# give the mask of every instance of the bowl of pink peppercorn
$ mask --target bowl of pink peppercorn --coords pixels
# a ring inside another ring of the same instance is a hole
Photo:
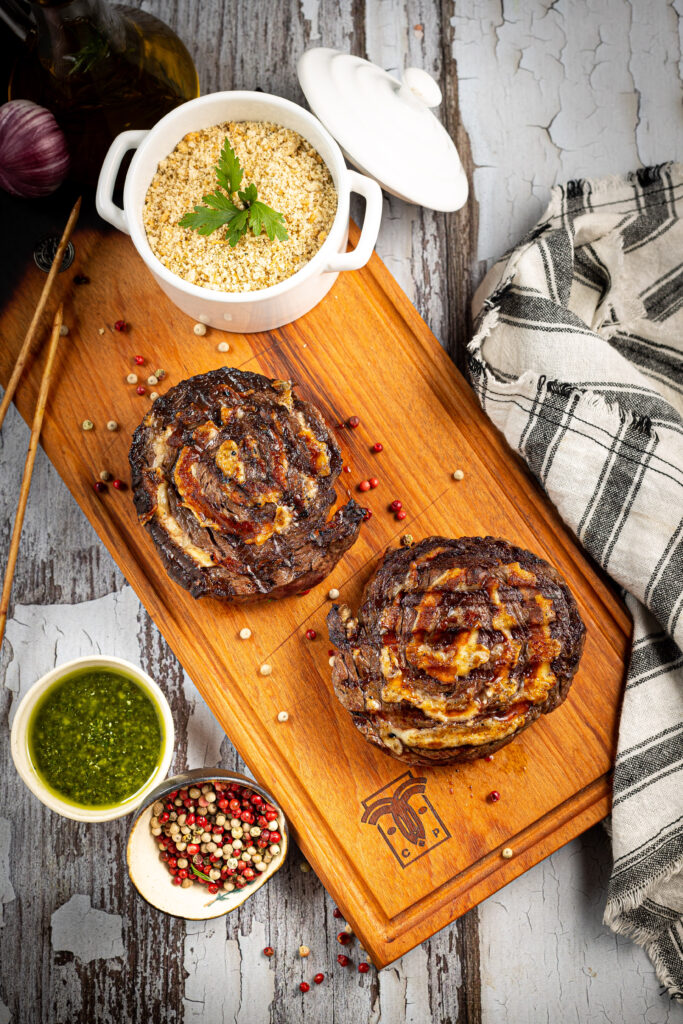
[[[194,920],[214,918],[233,911],[268,881],[283,864],[288,851],[288,831],[285,816],[271,795],[256,782],[243,775],[219,769],[198,769],[171,777],[156,787],[133,820],[127,844],[127,861],[130,877],[141,896],[154,907],[171,915]]]

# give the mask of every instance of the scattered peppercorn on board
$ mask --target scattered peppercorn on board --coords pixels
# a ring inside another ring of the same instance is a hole
[[[242,336],[208,330],[204,336],[160,292],[125,235],[87,224],[76,233],[74,267],[59,276],[52,305],[63,298],[69,334],[60,350],[42,438],[47,454],[255,776],[282,804],[302,849],[378,967],[392,961],[606,815],[631,623],[622,604],[582,551],[534,482],[483,414],[471,390],[377,256],[360,272],[342,274],[325,300],[303,319],[269,334]],[[454,767],[412,769],[366,744],[332,694],[325,620],[331,587],[354,608],[383,551],[407,533],[418,539],[432,534],[501,536],[546,558],[562,572],[577,598],[587,629],[585,653],[568,700],[492,758]],[[242,607],[195,599],[168,579],[148,534],[137,523],[130,490],[112,487],[113,479],[129,482],[127,456],[132,432],[149,407],[150,393],[225,364],[297,381],[300,395],[317,403],[332,426],[358,415],[360,425],[336,432],[351,471],[339,481],[373,511],[358,540],[328,579],[304,596]],[[13,296],[0,318],[0,380],[6,384],[45,277],[33,264],[16,272]],[[30,421],[36,400],[44,352],[31,360],[16,394],[19,411]],[[397,498],[408,515],[400,521],[388,506]],[[358,483],[376,477],[378,485],[358,496]],[[98,494],[94,486],[103,471],[113,475]],[[158,368],[166,373],[152,389],[146,380]],[[126,379],[136,372],[145,395]],[[130,329],[113,329],[122,318]]]

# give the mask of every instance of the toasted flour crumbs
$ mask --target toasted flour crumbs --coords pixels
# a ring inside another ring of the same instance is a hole
[[[300,134],[270,122],[227,122],[186,135],[170,155],[160,162],[144,201],[143,220],[150,248],[168,270],[190,283],[217,291],[244,292],[267,288],[288,278],[310,261],[326,239],[337,211],[337,194],[329,170],[316,150]],[[269,240],[265,232],[257,237],[249,231],[231,248],[222,229],[204,237],[192,229],[178,227],[178,221],[216,188],[216,166],[227,134],[245,174],[241,188],[252,182],[257,186],[259,200],[283,214],[288,240]]]

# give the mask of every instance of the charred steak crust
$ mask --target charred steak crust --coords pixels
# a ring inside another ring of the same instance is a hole
[[[330,638],[335,647],[333,682],[335,693],[365,738],[399,760],[418,765],[443,764],[480,758],[505,745],[542,714],[552,711],[565,700],[584,648],[585,630],[575,599],[560,574],[544,560],[501,539],[476,537],[455,539],[430,537],[408,549],[389,549],[364,591],[357,620],[347,606],[334,605],[327,618]]]
[[[327,520],[336,498],[335,484],[342,467],[341,454],[318,409],[294,396],[292,383],[226,367],[183,381],[158,398],[134,434],[129,456],[134,499],[139,519],[154,540],[170,577],[197,597],[208,596],[231,601],[247,601],[285,596],[307,590],[327,576],[358,535],[365,511],[351,500]]]

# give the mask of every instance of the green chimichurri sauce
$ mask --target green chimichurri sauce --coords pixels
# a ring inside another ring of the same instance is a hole
[[[106,669],[84,669],[65,676],[50,688],[34,710],[28,731],[29,752],[34,765],[44,782],[60,796],[80,806],[103,807],[122,803],[145,785],[158,765],[162,748],[163,726],[155,705],[138,684],[124,674]]]

